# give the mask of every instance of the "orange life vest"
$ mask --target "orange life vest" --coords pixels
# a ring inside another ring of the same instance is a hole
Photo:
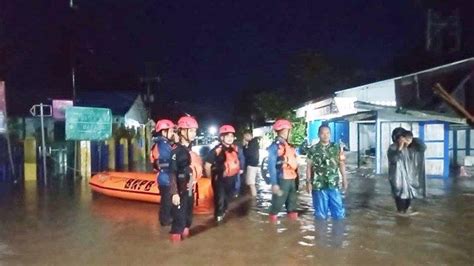
[[[154,143],[151,148],[149,156],[150,161],[152,164],[155,163],[156,159],[157,161],[159,157],[159,152],[158,145],[155,143]]]
[[[225,149],[225,154],[224,169],[223,176],[226,177],[230,177],[239,174],[240,170],[240,162],[238,154],[238,147],[235,145],[231,145],[231,148],[227,149]],[[224,149],[223,145],[219,145],[216,149],[215,151],[217,156],[221,154],[223,147]]]
[[[155,143],[154,143],[151,148],[150,152],[149,159],[153,167],[153,169],[155,172],[159,172],[159,167],[158,163],[159,157],[159,152],[158,145]]]
[[[161,169],[169,167],[169,162],[161,163],[159,161],[160,153],[159,148],[157,143],[153,143],[153,144],[150,151],[149,158],[150,161],[153,167],[153,169],[156,173],[157,172]],[[177,146],[174,144],[173,144],[171,145],[171,149],[173,149]]]
[[[283,179],[296,179],[297,175],[297,157],[295,148],[290,145],[286,142],[282,143],[281,143],[278,149],[278,157],[282,158]]]

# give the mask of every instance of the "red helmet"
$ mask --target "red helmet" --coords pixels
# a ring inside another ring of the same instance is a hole
[[[198,128],[198,124],[196,120],[193,117],[189,116],[184,116],[179,119],[177,124],[178,128],[185,129],[189,129],[193,128],[197,129]]]
[[[233,126],[229,125],[224,125],[219,128],[219,134],[235,133],[236,132]]]
[[[156,132],[160,132],[161,130],[174,128],[174,126],[175,126],[173,122],[167,119],[160,119],[162,120],[158,120],[156,124],[155,129]]]
[[[283,119],[279,119],[274,123],[273,128],[275,131],[279,131],[283,129],[291,129],[292,127],[291,122],[287,120]]]

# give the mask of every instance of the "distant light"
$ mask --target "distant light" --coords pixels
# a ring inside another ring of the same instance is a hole
[[[211,135],[215,135],[217,132],[217,128],[214,126],[210,126],[208,129],[208,133]]]

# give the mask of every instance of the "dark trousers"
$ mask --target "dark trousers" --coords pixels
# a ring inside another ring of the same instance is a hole
[[[411,199],[402,199],[399,197],[395,197],[395,201],[398,213],[399,212],[406,212],[408,208],[409,208],[411,203]]]
[[[180,199],[180,205],[178,206],[172,205],[172,213],[173,219],[170,234],[182,234],[185,228],[188,227],[188,228],[192,225],[193,212],[194,196],[189,196],[188,190],[183,192],[179,193]]]
[[[282,195],[272,194],[272,198],[271,202],[270,213],[272,215],[277,215],[285,204],[288,213],[296,211],[297,205],[297,201],[296,180],[290,180],[280,179],[279,182],[280,190],[282,191]]]
[[[172,220],[172,201],[171,197],[170,188],[169,186],[159,186],[159,190],[161,198],[160,200],[159,211],[159,217],[160,223],[162,226],[166,226],[171,224]]]
[[[231,177],[219,177],[213,178],[212,182],[214,194],[215,217],[223,216],[226,210],[227,210],[228,204],[235,192],[235,181],[238,176],[233,176]]]

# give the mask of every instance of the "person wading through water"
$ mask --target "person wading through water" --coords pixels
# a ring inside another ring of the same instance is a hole
[[[278,214],[282,208],[285,204],[289,219],[296,220],[299,214],[296,212],[297,204],[297,185],[296,185],[298,176],[297,171],[297,157],[295,148],[288,143],[290,137],[292,126],[290,121],[283,119],[279,119],[274,123],[273,128],[277,135],[275,140],[268,149],[268,165],[269,181],[272,186],[272,197],[269,218],[271,222],[276,222],[278,218]]]
[[[169,168],[171,159],[171,154],[172,150],[175,146],[174,142],[175,136],[174,128],[175,126],[173,122],[167,119],[157,120],[155,131],[158,135],[153,139],[154,143],[150,152],[150,160],[153,166],[153,168],[157,173],[157,181],[159,188],[160,195],[159,216],[159,221],[162,226],[166,226],[171,225],[171,211],[172,205],[171,201]]]
[[[214,193],[215,216],[216,222],[222,222],[230,200],[234,195],[235,191],[235,183],[238,182],[239,175],[243,173],[244,160],[242,151],[238,146],[234,144],[235,138],[235,130],[233,126],[229,125],[224,125],[219,128],[220,143],[210,151],[207,157],[205,165],[206,174],[212,178],[212,182]]]
[[[195,139],[197,134],[198,124],[194,118],[189,116],[184,116],[179,119],[177,124],[179,137],[179,142],[173,150],[171,155],[170,174],[170,192],[172,196],[172,200],[173,206],[172,210],[173,218],[170,234],[170,240],[174,242],[180,240],[189,236],[189,229],[192,223],[194,195],[193,190],[194,186],[197,181],[199,173],[194,173],[192,165],[192,153],[191,149],[192,143]]]
[[[421,156],[426,149],[426,145],[421,140],[413,138],[413,133],[400,127],[393,130],[392,135],[392,139],[393,143],[389,146],[387,153],[389,168],[389,180],[391,187],[392,194],[394,198],[398,214],[402,216],[418,214],[415,212],[411,211],[410,207],[413,199],[417,198],[417,190],[421,173],[424,172],[424,165],[420,165],[416,158],[417,156]]]
[[[308,149],[307,170],[307,191],[312,194],[313,202],[313,206],[315,210],[315,218],[323,220],[327,219],[329,212],[333,219],[339,220],[345,218],[345,209],[343,203],[341,194],[340,181],[342,181],[342,190],[346,192],[348,185],[345,170],[345,156],[342,148],[339,144],[330,142],[330,128],[324,124],[319,127],[318,131],[320,142]],[[342,180],[339,179],[341,174]]]

